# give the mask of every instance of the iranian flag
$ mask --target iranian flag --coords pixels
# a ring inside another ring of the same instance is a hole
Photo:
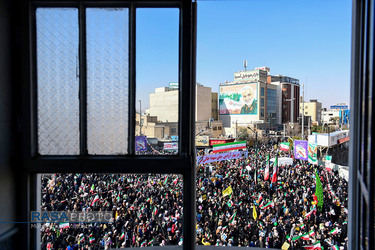
[[[289,143],[287,142],[282,142],[280,145],[280,150],[287,151],[289,151]]]
[[[278,161],[278,157],[276,154],[276,158],[274,163],[273,172],[272,178],[271,182],[273,183],[277,182],[277,173]]]
[[[233,203],[230,199],[227,203],[227,205],[229,208],[233,206]]]
[[[332,250],[339,250],[339,247],[337,245],[333,245],[332,247],[331,245]]]
[[[321,246],[320,242],[318,242],[312,245],[306,246],[302,246],[306,249],[308,249],[315,250],[313,249],[321,250],[322,249]]]
[[[96,195],[92,202],[92,205],[90,206],[94,206],[95,203],[99,201],[99,195]]]
[[[267,165],[265,169],[264,176],[264,181],[268,180],[269,178],[269,166]]]
[[[229,224],[233,224],[233,222],[236,216],[236,211],[230,218]]]
[[[95,242],[95,238],[91,236],[89,239],[90,244],[91,243],[94,243]]]
[[[309,213],[305,214],[305,218],[306,217],[312,216],[310,215],[314,213],[315,215],[316,212],[316,206],[313,207],[313,208]]]
[[[147,243],[146,241],[145,241],[141,243],[141,247],[146,247]]]
[[[304,234],[300,237],[304,240],[310,240],[309,235],[310,234],[306,233]]]
[[[176,185],[178,181],[178,177],[177,177],[173,180],[173,184]]]
[[[338,228],[336,228],[332,230],[331,229],[330,234],[336,235],[337,234],[338,234],[339,231]]]
[[[122,241],[125,237],[125,233],[123,231],[120,237],[120,238]]]
[[[261,193],[260,193],[257,201],[258,205],[263,198]]]
[[[167,185],[166,184],[168,180],[168,176],[166,176],[164,181],[163,185]]]
[[[213,145],[213,151],[211,152],[216,153],[228,151],[241,149],[245,149],[246,147],[246,141],[239,141],[237,142],[233,142],[221,144]]]
[[[67,222],[63,222],[65,223],[59,223],[59,228],[69,228],[69,223]]]
[[[274,207],[274,203],[271,201],[269,202],[263,206],[262,205],[261,209],[265,209],[270,207]]]
[[[315,236],[315,233],[313,229],[309,232],[309,236],[311,237]]]

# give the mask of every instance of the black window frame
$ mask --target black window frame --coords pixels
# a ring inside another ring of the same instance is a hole
[[[38,186],[37,175],[45,173],[96,173],[179,174],[183,176],[183,201],[184,205],[183,224],[184,249],[195,249],[195,243],[195,183],[195,119],[195,104],[196,32],[196,2],[192,0],[167,0],[163,1],[153,0],[141,1],[137,0],[121,1],[116,0],[106,1],[65,1],[61,0],[49,1],[35,1],[29,0],[20,7],[20,25],[22,30],[26,31],[22,40],[25,55],[23,55],[24,62],[23,67],[25,72],[30,72],[23,77],[22,100],[22,125],[20,142],[22,146],[21,156],[22,174],[21,180],[25,182],[20,189],[22,194],[23,206],[21,217],[23,221],[29,221],[30,211],[38,210],[37,192]],[[179,121],[178,125],[179,137],[179,154],[174,156],[141,156],[135,155],[136,79],[135,61],[136,57],[136,11],[140,8],[179,8],[179,83]],[[38,155],[37,122],[36,36],[36,23],[35,12],[38,7],[78,8],[79,18],[79,42],[80,80],[80,155],[70,156]],[[119,156],[113,155],[87,155],[87,127],[86,106],[81,104],[86,102],[86,37],[85,8],[129,8],[129,125],[128,154]],[[24,249],[36,248],[37,244],[36,232],[26,225],[21,228],[21,233],[28,236],[22,245]]]
[[[352,17],[352,41],[351,82],[350,126],[349,159],[349,202],[348,235],[349,239],[348,244],[348,249],[373,249],[375,242],[374,218],[375,214],[374,194],[375,188],[375,181],[374,158],[371,153],[374,146],[374,141],[372,137],[374,133],[374,120],[373,116],[374,104],[373,100],[374,94],[374,52],[375,0],[353,0]]]

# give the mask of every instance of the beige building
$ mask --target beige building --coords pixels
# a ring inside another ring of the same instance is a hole
[[[141,124],[140,121],[140,117],[139,113],[136,113],[136,132],[135,130],[136,135],[146,135],[147,137],[154,138],[160,138],[158,139],[168,138],[171,136],[177,135],[177,129],[178,123],[176,122],[171,122],[165,123],[157,121],[158,120],[156,116],[144,115],[141,116]]]
[[[156,88],[154,93],[150,93],[150,106],[148,111],[150,116],[156,116],[159,122],[178,122],[178,89],[174,85],[173,88],[167,87]],[[217,106],[217,93],[211,93],[212,89],[210,87],[206,87],[200,84],[196,84],[196,110],[195,121],[209,121],[215,113],[212,106],[216,104],[216,108]],[[216,117],[217,115],[217,108],[216,109]],[[215,100],[211,99],[215,98]]]
[[[304,116],[310,116],[311,118],[311,122],[320,124],[321,122],[321,115],[322,103],[319,102],[315,99],[313,99],[309,101],[311,102],[301,102],[300,105],[300,111],[301,115],[303,112]]]

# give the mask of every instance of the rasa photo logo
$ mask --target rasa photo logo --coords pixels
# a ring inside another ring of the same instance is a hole
[[[113,215],[111,211],[68,211],[70,212],[64,211],[32,211],[30,215],[31,221],[31,228],[37,228],[41,227],[41,224],[50,223],[58,223],[60,228],[68,228],[71,223],[113,223]]]

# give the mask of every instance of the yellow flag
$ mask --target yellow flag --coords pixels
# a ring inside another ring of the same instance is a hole
[[[116,220],[118,216],[118,212],[116,211],[115,218]]]
[[[206,246],[208,245],[212,245],[208,242],[205,242],[203,237],[202,242],[202,244]]]
[[[205,193],[202,197],[203,200],[206,200],[207,197]]]
[[[230,195],[233,191],[230,185],[228,188],[227,188],[222,192],[223,196],[224,197]]]
[[[286,250],[289,249],[290,246],[289,243],[285,242],[284,243],[282,246],[282,250]]]
[[[253,208],[253,217],[256,221],[257,219],[257,213],[254,205]]]

